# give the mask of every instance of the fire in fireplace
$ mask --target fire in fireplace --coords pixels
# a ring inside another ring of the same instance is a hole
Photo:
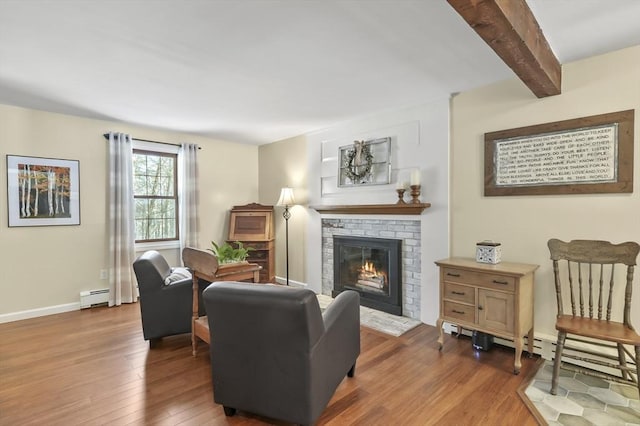
[[[374,263],[368,260],[366,260],[359,271],[356,286],[364,290],[373,291],[373,292],[385,294],[388,287],[388,282],[387,275],[384,269],[378,271]]]
[[[362,305],[397,315],[402,315],[401,278],[401,240],[344,236],[333,236],[334,250],[334,285],[332,293],[333,297],[347,289],[354,290],[360,293]]]

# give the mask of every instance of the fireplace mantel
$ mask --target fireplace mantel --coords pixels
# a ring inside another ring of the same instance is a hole
[[[408,203],[404,204],[379,204],[357,205],[326,205],[308,206],[320,213],[331,214],[349,214],[372,215],[420,215],[425,209],[431,207],[430,203]]]

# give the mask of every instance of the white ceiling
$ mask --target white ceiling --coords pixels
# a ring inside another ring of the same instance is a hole
[[[266,143],[324,128],[335,123],[391,109],[422,104],[466,90],[515,76],[444,0],[207,0],[139,0],[119,1],[97,0],[0,0],[0,103],[206,135],[211,137],[248,143]],[[561,63],[640,44],[640,0],[527,0]]]

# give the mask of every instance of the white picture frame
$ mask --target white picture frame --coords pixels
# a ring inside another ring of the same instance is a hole
[[[368,172],[360,177],[354,178],[349,176],[349,170],[354,171],[353,160],[355,146],[353,144],[339,147],[338,158],[338,173],[337,186],[340,188],[389,184],[391,176],[391,137],[384,137],[382,138],[367,140],[362,142],[370,154],[371,159],[369,164],[361,167],[368,167]],[[359,172],[356,167],[355,172]]]

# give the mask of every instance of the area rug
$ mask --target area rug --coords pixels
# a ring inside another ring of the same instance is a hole
[[[396,337],[401,335],[421,324],[421,322],[412,318],[397,316],[366,307],[360,306],[360,319],[361,325]],[[319,294],[318,299],[321,309],[324,310],[333,300],[330,296]]]
[[[640,425],[640,402],[637,388],[630,386],[560,369],[558,392],[555,396],[549,393],[553,368],[552,362],[545,361],[523,391],[519,393],[523,400],[541,424],[570,426],[579,425]]]

